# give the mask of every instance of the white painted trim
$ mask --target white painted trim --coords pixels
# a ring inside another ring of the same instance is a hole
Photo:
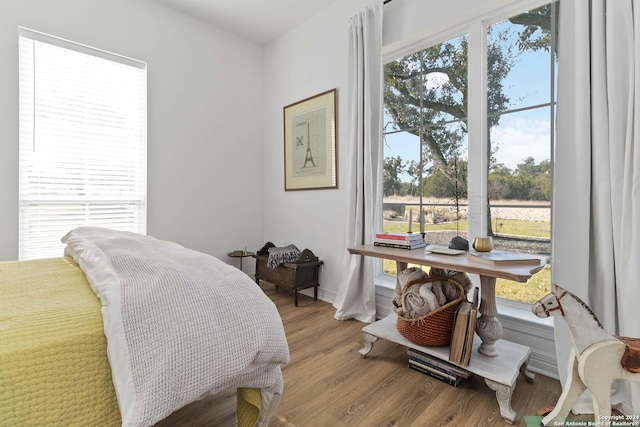
[[[534,9],[549,3],[551,0],[522,0],[515,1],[507,6],[502,5],[496,9],[471,18],[465,17],[455,22],[442,23],[446,27],[438,26],[432,31],[426,31],[417,36],[409,37],[399,41],[383,46],[382,51],[383,64],[406,56],[434,45],[459,36],[468,33],[471,26],[476,22],[481,21],[487,26],[523,12],[525,10]]]
[[[542,352],[532,349],[528,366],[530,371],[541,374],[550,378],[554,379],[559,380],[559,376],[558,371],[556,357],[555,353],[552,354],[548,353]]]
[[[468,137],[468,144],[467,148],[468,158],[467,196],[468,206],[468,236],[484,236],[488,227],[488,198],[489,148],[487,120],[487,50],[486,29],[483,23],[479,21],[470,25],[469,31],[468,70],[474,70],[474,72],[468,72],[468,107],[467,111]]]

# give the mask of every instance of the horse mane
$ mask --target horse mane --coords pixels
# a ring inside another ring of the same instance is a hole
[[[567,293],[569,295],[581,305],[592,317],[597,323],[600,328],[604,330],[604,328],[600,322],[596,315],[588,305],[576,295],[570,292],[565,290]]]

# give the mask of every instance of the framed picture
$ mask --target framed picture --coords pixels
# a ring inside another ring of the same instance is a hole
[[[336,97],[336,88],[284,107],[284,153],[285,175],[285,191],[315,189],[326,189],[337,188]]]

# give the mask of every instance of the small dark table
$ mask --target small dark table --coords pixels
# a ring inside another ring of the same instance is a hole
[[[240,262],[239,270],[243,271],[243,267],[242,265],[244,256],[245,257],[251,257],[255,255],[255,253],[253,252],[247,252],[245,251],[240,254],[238,254],[233,252],[229,252],[227,255],[232,258],[239,258]]]

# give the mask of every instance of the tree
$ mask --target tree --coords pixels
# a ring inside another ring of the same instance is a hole
[[[536,165],[533,157],[528,157],[523,160],[523,163],[518,164],[515,171],[512,186],[512,193],[510,197],[521,200],[550,200],[551,193],[550,182],[551,164],[549,160],[542,161],[540,164]]]
[[[489,193],[489,198],[493,200],[506,199],[531,200],[538,200],[549,201],[551,196],[550,176],[551,170],[551,164],[549,160],[545,160],[536,165],[533,157],[527,157],[512,171],[504,165],[497,165],[493,167],[489,175],[488,189]]]
[[[507,199],[510,187],[510,181],[512,177],[512,172],[509,168],[502,164],[498,164],[493,167],[488,176],[488,196],[490,200],[496,200]]]
[[[410,189],[408,194],[412,196],[419,194],[419,188],[418,184],[421,178],[421,165],[417,162],[412,160],[408,163],[406,171],[411,178],[411,182],[409,184]]]
[[[423,194],[425,197],[446,198],[454,199],[455,203],[459,203],[459,200],[466,197],[466,185],[463,187],[456,187],[457,182],[452,182],[446,178],[444,174],[439,170],[437,169],[430,172],[427,177],[423,180]],[[462,181],[466,182],[467,174],[467,161],[457,159],[451,162],[450,169],[456,169],[450,172],[451,175],[456,175],[460,176]]]
[[[521,51],[532,51],[543,50],[548,51],[551,44],[551,40],[552,22],[557,30],[559,22],[559,2],[555,2],[516,16],[509,19],[510,23],[521,25],[522,28],[518,35],[518,46]],[[554,37],[555,42],[554,49],[557,56],[557,44],[558,38]]]
[[[467,131],[466,119],[467,115],[467,37],[461,37],[454,40],[442,43],[385,65],[384,93],[386,112],[392,117],[395,129],[407,132],[422,138],[424,144],[423,165],[425,176],[427,164],[432,164],[434,169],[440,171],[450,182],[466,188],[466,182],[462,176],[456,174],[451,165],[452,159],[460,157],[463,140]],[[512,67],[515,59],[509,52],[494,44],[488,48],[488,57],[489,111],[495,111],[506,108],[509,100],[502,89],[502,81]],[[491,120],[493,124],[497,124],[499,117]],[[428,124],[425,128],[420,124]]]
[[[445,198],[453,197],[455,190],[450,180],[448,180],[440,170],[434,170],[428,177],[424,179],[423,185],[424,197]]]
[[[384,158],[383,171],[383,196],[399,195],[402,186],[402,182],[398,176],[403,173],[406,163],[398,156],[395,157]]]
[[[420,137],[423,142],[423,175],[427,176],[427,168],[440,171],[451,183],[457,182],[458,187],[467,187],[463,177],[456,175],[450,165],[452,159],[460,157],[462,143],[467,132],[466,120],[468,99],[467,76],[468,45],[466,35],[434,46],[385,65],[384,70],[384,93],[385,111],[393,120],[393,130],[406,132]],[[554,8],[557,21],[558,4],[554,3],[523,13],[508,20],[521,27],[517,35],[517,50],[511,42],[512,32],[504,31],[492,37],[487,50],[487,72],[489,127],[499,124],[500,116],[491,113],[503,111],[509,106],[510,100],[504,90],[503,83],[521,52],[549,49],[552,12]]]

